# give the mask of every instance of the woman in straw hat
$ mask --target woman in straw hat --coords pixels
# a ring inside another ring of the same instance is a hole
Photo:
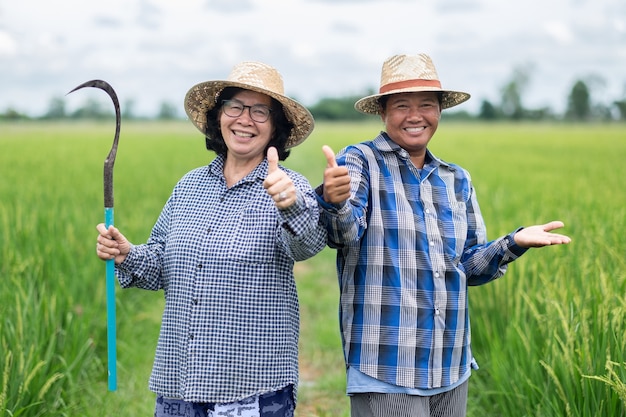
[[[218,155],[209,165],[192,170],[178,182],[157,221],[146,244],[133,245],[114,227],[98,225],[97,254],[102,260],[115,259],[116,273],[121,286],[165,291],[165,307],[150,384],[157,396],[155,416],[169,416],[175,410],[187,416],[230,415],[261,416],[293,416],[298,375],[299,310],[293,271],[294,263],[317,254],[326,245],[326,232],[319,224],[319,210],[314,192],[303,176],[278,164],[288,156],[291,148],[303,142],[313,129],[314,121],[306,107],[284,95],[282,78],[275,68],[258,62],[244,62],[234,67],[228,79],[200,83],[191,88],[185,98],[185,109],[191,121],[205,135],[207,148]]]
[[[375,139],[345,148],[336,157],[330,147],[322,147],[328,162],[318,200],[322,208],[321,220],[327,227],[330,246],[338,249],[338,273],[341,283],[341,327],[347,370],[347,392],[350,396],[352,416],[465,416],[468,379],[476,365],[471,351],[467,293],[468,285],[481,285],[503,276],[509,264],[532,247],[570,243],[569,237],[550,232],[564,225],[558,221],[519,229],[488,243],[486,231],[469,173],[460,167],[437,158],[427,148],[438,126],[441,111],[467,101],[469,94],[442,88],[429,55],[393,55],[383,63],[379,93],[358,100],[354,106],[360,112],[380,116],[386,128]]]

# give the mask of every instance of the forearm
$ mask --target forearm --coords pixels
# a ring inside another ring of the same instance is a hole
[[[461,263],[466,274],[468,284],[473,286],[480,285],[487,283],[503,276],[507,269],[507,265],[523,255],[527,250],[515,244],[513,237],[517,230],[516,231],[492,241],[482,245],[478,245],[467,249],[461,259]]]
[[[326,245],[326,231],[319,222],[319,210],[312,190],[305,192],[298,190],[297,195],[296,202],[290,207],[284,210],[279,210],[280,221],[282,226],[279,230],[278,238],[285,251],[296,261],[300,261],[305,260],[319,253]]]
[[[326,230],[328,234],[328,245],[334,248],[342,247],[346,244],[359,240],[364,233],[366,224],[364,214],[365,213],[358,210],[348,201],[342,204],[330,204],[325,202],[322,196],[318,194],[318,203],[320,207],[320,223]]]
[[[161,273],[161,265],[160,256],[155,253],[147,243],[142,245],[133,245],[125,260],[120,264],[116,266],[116,274],[121,287],[124,288],[134,287],[151,290],[158,290],[162,288]]]

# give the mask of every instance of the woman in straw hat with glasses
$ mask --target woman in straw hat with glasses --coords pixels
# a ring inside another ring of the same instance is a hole
[[[385,129],[375,139],[344,148],[336,157],[330,147],[322,147],[328,162],[318,199],[322,209],[321,221],[327,226],[330,246],[338,249],[338,273],[341,284],[340,320],[347,370],[347,392],[350,396],[352,415],[365,417],[398,416],[464,416],[466,412],[467,390],[471,370],[477,367],[471,352],[467,286],[484,284],[502,276],[510,263],[532,247],[570,243],[569,237],[550,232],[564,226],[560,221],[518,229],[493,241],[487,241],[486,230],[469,174],[463,168],[439,159],[429,151],[428,145],[436,131],[442,110],[462,103],[470,97],[467,93],[443,89],[430,56],[420,55],[394,55],[384,62],[379,93],[358,100],[354,106],[360,112],[381,116]]]
[[[185,109],[191,121],[205,137],[207,149],[218,154],[210,164],[187,173],[174,188],[145,244],[133,245],[114,227],[98,225],[97,254],[102,260],[115,259],[116,273],[121,286],[165,291],[165,306],[155,360],[149,386],[157,395],[155,416],[185,415],[190,416],[232,415],[247,416],[293,416],[298,376],[299,309],[293,272],[294,262],[307,259],[319,252],[326,245],[326,232],[319,224],[319,210],[314,192],[304,176],[277,164],[288,156],[291,148],[303,142],[313,129],[314,121],[306,107],[284,95],[282,77],[273,67],[257,62],[244,62],[234,67],[228,79],[200,83],[190,89],[185,98]]]

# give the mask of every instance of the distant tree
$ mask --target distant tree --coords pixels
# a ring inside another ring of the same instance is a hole
[[[597,119],[603,121],[610,121],[614,119],[613,112],[610,106],[603,103],[596,103],[592,105],[592,109],[591,111],[593,119]]]
[[[160,120],[173,120],[177,118],[177,107],[172,104],[167,102],[163,102],[160,107],[157,117]]]
[[[101,102],[93,98],[88,98],[83,106],[78,109],[73,113],[72,113],[71,117],[77,119],[95,119],[99,120],[113,117],[113,112],[105,110]]]
[[[480,110],[477,118],[484,120],[495,120],[499,117],[498,110],[491,102],[487,100],[483,100],[481,104]]]
[[[454,111],[447,110],[441,113],[443,114],[441,115],[442,119],[453,121],[468,121],[474,119],[474,118],[468,111],[464,110],[460,110]]]
[[[543,108],[531,109],[525,109],[525,118],[532,120],[545,120],[552,119],[550,120],[557,119],[553,112],[551,108],[547,107],[541,107]]]
[[[330,120],[334,121],[339,120],[362,120],[369,117],[368,116],[359,112],[354,108],[354,104],[361,96],[349,96],[347,97],[323,98],[314,105],[308,108],[316,120]]]
[[[511,80],[502,87],[501,90],[502,97],[501,110],[505,116],[515,120],[523,119],[524,115],[524,108],[522,102],[522,97],[529,83],[532,66],[528,64],[522,66],[518,66],[514,68]]]
[[[135,108],[135,100],[131,98],[132,99],[127,99],[124,103],[121,109],[121,115],[123,119],[127,119],[130,120],[135,118],[134,110]]]
[[[510,81],[509,83],[502,88],[502,105],[501,107],[504,114],[508,117],[514,119],[521,119],[523,112],[523,108],[521,102],[521,96],[518,85],[514,81]]]
[[[0,119],[10,121],[24,120],[28,119],[28,116],[22,113],[11,107],[10,107],[8,108],[7,108],[4,114],[0,115]]]
[[[613,101],[612,105],[616,110],[618,120],[625,121],[626,121],[626,83],[624,83],[623,88],[622,96],[623,98]]]
[[[626,121],[626,99],[622,100],[619,100],[614,102],[614,107],[616,107],[618,112],[618,116],[619,120]]]
[[[566,111],[566,117],[575,120],[589,120],[591,116],[591,102],[589,89],[583,80],[577,80],[573,86],[568,97],[568,105]]]
[[[48,109],[44,115],[42,119],[62,119],[67,117],[65,99],[58,97],[54,97],[49,101]]]

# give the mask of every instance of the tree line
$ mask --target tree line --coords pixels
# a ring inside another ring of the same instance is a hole
[[[604,81],[602,77],[596,76],[575,80],[566,98],[567,104],[565,111],[561,114],[555,113],[550,107],[534,108],[525,107],[523,99],[530,81],[530,71],[528,67],[519,67],[514,70],[511,79],[500,88],[500,102],[482,100],[478,112],[473,114],[463,110],[446,111],[446,119],[491,121],[506,120],[518,121],[529,120],[539,121],[543,120],[598,121],[626,121],[626,83],[622,99],[606,102],[594,101],[591,92],[592,88],[599,89],[603,87]],[[104,106],[101,101],[89,98],[76,110],[69,112],[63,98],[55,97],[50,100],[47,111],[43,115],[36,117],[29,116],[10,108],[0,115],[0,120],[40,120],[105,119],[114,117],[110,106]],[[353,96],[323,98],[313,105],[308,107],[317,121],[345,121],[366,119],[370,117],[354,110],[354,102],[365,95],[375,94],[372,90],[361,95]],[[175,120],[181,118],[177,106],[167,102],[163,102],[154,117],[139,117],[134,114],[134,100],[127,100],[122,107],[122,117],[127,120],[137,119]]]

